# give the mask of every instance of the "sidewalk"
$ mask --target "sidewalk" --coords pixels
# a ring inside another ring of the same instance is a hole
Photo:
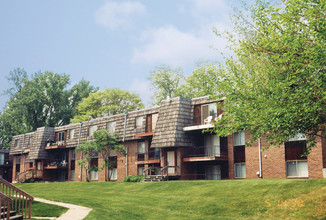
[[[39,202],[51,204],[65,207],[69,209],[66,213],[62,214],[60,217],[56,218],[45,217],[48,219],[67,220],[73,220],[71,219],[77,220],[81,220],[85,218],[89,213],[92,209],[90,208],[85,207],[76,205],[59,202],[51,201],[39,198],[34,198],[34,200]],[[37,219],[42,219],[40,218],[39,218]],[[34,216],[33,218],[35,218]]]

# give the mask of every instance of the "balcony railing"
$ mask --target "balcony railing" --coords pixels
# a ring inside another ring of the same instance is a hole
[[[45,168],[58,167],[68,167],[68,164],[66,160],[51,160],[53,161],[48,161],[44,162],[44,168],[47,169]]]
[[[160,160],[160,150],[154,150],[156,149],[152,150],[151,150],[145,153],[136,153],[136,155],[137,161],[141,161],[154,160]]]
[[[223,147],[217,146],[219,145],[216,145],[212,146],[203,146],[197,147],[185,148],[184,157],[227,157],[227,149]]]

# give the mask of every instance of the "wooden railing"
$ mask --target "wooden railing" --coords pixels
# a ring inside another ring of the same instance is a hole
[[[11,209],[10,209],[13,203],[13,200],[11,198],[0,192],[0,206],[1,212],[0,219],[3,220],[9,220],[10,218],[11,213],[10,215],[10,213]]]
[[[173,175],[178,175],[178,166],[167,166],[163,167],[160,171],[160,174],[162,178],[165,176],[166,176],[166,180],[169,180],[169,170],[167,169],[172,168],[174,169],[174,171]],[[163,174],[166,173],[166,175]]]
[[[1,192],[11,199],[12,199],[12,204],[11,202],[10,210],[17,211],[15,212],[19,215],[23,215],[24,220],[25,219],[31,219],[31,216],[32,202],[34,199],[32,196],[13,185],[7,181],[1,178],[0,179],[0,192]]]

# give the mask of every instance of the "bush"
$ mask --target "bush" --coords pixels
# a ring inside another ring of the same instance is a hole
[[[129,175],[131,176],[127,176],[124,178],[124,182],[139,182],[143,180],[144,178],[144,176],[136,175]]]

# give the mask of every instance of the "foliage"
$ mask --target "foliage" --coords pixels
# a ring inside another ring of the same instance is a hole
[[[113,156],[112,153],[117,154],[115,153],[120,153],[124,155],[126,154],[125,149],[123,145],[119,145],[118,142],[119,135],[115,133],[111,134],[105,129],[101,130],[99,130],[94,132],[95,145],[96,151],[101,153],[103,160],[104,158],[104,164],[99,168],[101,169],[105,169],[105,181],[110,181],[112,175],[111,171],[109,176],[109,170],[111,170],[114,168],[115,162],[111,161],[110,157]]]
[[[108,216],[113,219],[323,219],[326,215],[325,203],[326,195],[326,179],[248,179],[244,180],[202,181],[174,181],[137,184],[133,184],[122,182],[75,182],[37,183],[17,184],[18,187],[36,197],[85,206],[93,209],[85,219],[102,219]]]
[[[155,69],[155,70],[151,72],[149,79],[151,81],[151,85],[154,91],[154,93],[153,100],[154,104],[158,105],[160,104],[162,100],[164,100],[168,98],[173,98],[182,95],[180,90],[180,86],[181,86],[184,80],[184,75],[183,77],[181,68],[173,69],[168,66],[160,66]]]
[[[108,89],[103,91],[99,91],[92,93],[86,98],[81,101],[77,107],[78,114],[71,120],[71,123],[75,123],[85,121],[90,117],[95,118],[122,113],[135,110],[139,108],[145,108],[141,100],[138,95],[123,90],[117,89]]]
[[[288,0],[282,2],[280,8],[260,1],[253,5],[250,14],[251,18],[245,18],[245,13],[236,18],[236,27],[229,36],[234,56],[226,60],[226,65],[218,72],[220,97],[226,97],[224,104],[224,117],[214,125],[218,135],[225,136],[237,131],[245,129],[252,135],[252,142],[262,135],[266,135],[271,145],[281,145],[289,136],[293,136],[297,132],[309,134],[308,151],[315,143],[315,139],[326,127],[326,40],[326,2],[315,0]]]
[[[215,95],[217,90],[218,90],[218,81],[219,81],[217,72],[220,71],[219,65],[215,63],[211,63],[207,64],[206,63],[198,65],[192,73],[192,74],[185,78],[185,83],[180,86],[180,90],[182,91],[182,96],[184,97],[193,98],[205,96],[210,95]]]
[[[37,73],[29,78],[24,70],[18,68],[10,72],[8,79],[9,83],[14,86],[5,92],[11,96],[7,106],[0,116],[0,142],[1,146],[9,147],[12,136],[19,134],[33,131],[40,127],[47,126],[51,127],[64,125],[69,123],[71,117],[73,118],[75,105],[84,97],[88,96],[89,92],[95,90],[95,87],[89,86],[89,82],[83,80],[74,86],[71,90],[67,89],[69,82],[69,76],[64,74],[55,74],[51,72]]]
[[[112,171],[109,176],[109,171],[113,169],[115,165],[115,161],[111,161],[111,157],[118,153],[125,155],[126,154],[124,146],[118,144],[118,138],[119,138],[118,134],[111,134],[105,129],[94,132],[93,136],[95,136],[93,140],[83,142],[81,145],[76,148],[76,151],[81,151],[83,154],[83,159],[76,162],[82,167],[84,167],[88,177],[91,171],[96,171],[99,169],[105,169],[105,181],[110,181],[112,173]],[[96,166],[91,166],[91,162],[92,156],[94,152],[99,152],[101,155],[104,162],[100,167]]]
[[[86,174],[85,178],[87,182],[89,182],[90,172],[91,171],[95,169],[91,166],[92,155],[93,157],[94,152],[96,152],[96,147],[94,143],[94,141],[86,141],[76,147],[75,151],[81,151],[82,155],[82,159],[78,160],[77,163],[80,167],[85,169],[86,173]]]
[[[129,175],[128,177],[127,175],[124,179],[124,182],[141,182],[144,178],[144,176],[138,175]]]

